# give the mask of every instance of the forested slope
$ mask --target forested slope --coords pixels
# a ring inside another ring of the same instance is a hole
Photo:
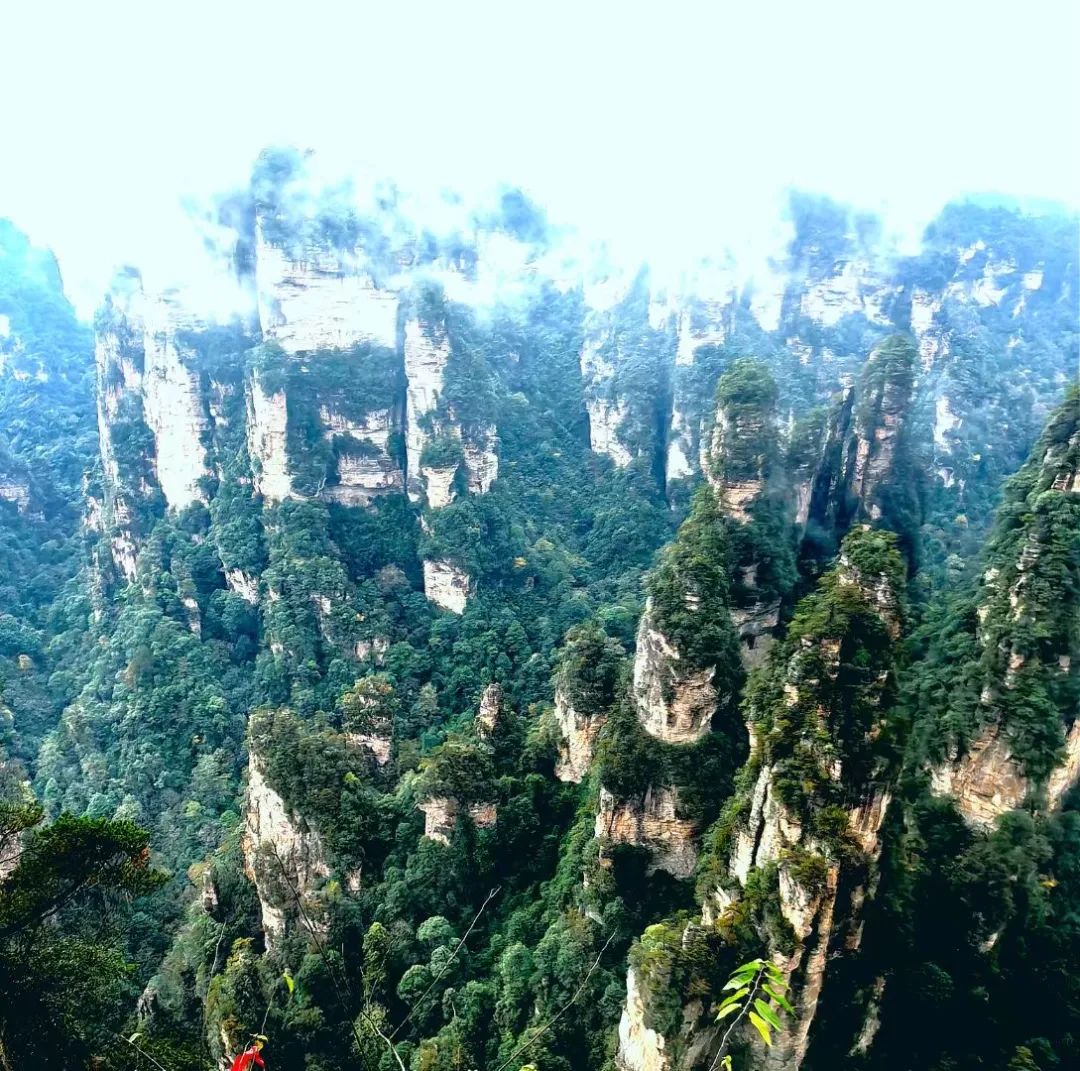
[[[86,878],[56,931],[102,953],[102,1010],[65,1006],[63,1039],[37,1040],[59,1013],[36,998],[42,979],[18,975],[0,1013],[5,1061],[136,1067],[128,1037],[169,1069],[211,1067],[262,1028],[272,1068],[707,1069],[720,1043],[713,1010],[733,966],[769,954],[788,975],[794,1011],[774,1049],[739,1034],[736,1067],[1064,1067],[1080,1025],[1080,996],[1069,988],[1080,684],[1080,399],[1069,383],[1077,368],[1075,220],[971,203],[945,208],[914,258],[895,255],[874,222],[820,197],[793,197],[790,240],[771,277],[751,282],[691,264],[681,287],[565,261],[541,210],[516,191],[435,234],[412,222],[391,192],[362,213],[346,187],[319,188],[296,152],[269,149],[213,219],[218,272],[237,308],[228,323],[202,317],[182,292],[149,293],[135,268],[120,271],[89,332],[73,318],[53,262],[9,226],[0,232],[0,547],[5,841],[0,842],[0,952],[14,964],[34,949],[2,928],[20,882],[44,880],[21,861],[65,850],[46,836],[71,814],[129,863],[116,897]],[[46,811],[34,834],[31,792]]]

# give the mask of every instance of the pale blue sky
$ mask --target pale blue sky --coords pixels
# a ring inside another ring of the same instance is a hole
[[[525,186],[555,214],[663,264],[729,245],[745,249],[764,241],[781,190],[793,184],[880,210],[897,230],[921,226],[949,197],[988,190],[1080,203],[1078,52],[1080,5],[1076,0],[946,0],[699,3],[477,2],[152,2],[8,0],[0,13],[5,107],[0,115],[0,211],[57,250],[66,279],[84,308],[92,304],[117,261],[141,262],[163,280],[192,270],[179,198],[240,182],[259,147],[272,142],[316,147],[331,169],[364,163],[410,186],[450,185],[471,192],[507,179]]]

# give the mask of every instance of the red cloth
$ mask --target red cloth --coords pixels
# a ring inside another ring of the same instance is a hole
[[[230,1071],[249,1071],[254,1067],[264,1068],[265,1064],[259,1052],[254,1047],[250,1047],[235,1058],[231,1066]]]

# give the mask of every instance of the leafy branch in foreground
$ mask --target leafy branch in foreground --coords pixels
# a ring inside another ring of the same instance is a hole
[[[794,1009],[786,997],[787,983],[780,968],[771,961],[759,958],[749,961],[737,968],[723,988],[728,994],[721,1002],[717,1011],[716,1022],[731,1019],[709,1071],[715,1071],[718,1065],[722,1071],[732,1071],[732,1059],[728,1051],[730,1041],[740,1023],[747,1017],[767,1046],[772,1046],[772,1032],[783,1030],[780,1014],[794,1015]]]

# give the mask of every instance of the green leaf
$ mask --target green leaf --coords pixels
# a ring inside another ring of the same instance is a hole
[[[127,1042],[133,1045],[136,1039],[142,1036],[140,1032],[134,1032],[131,1036],[127,1038]]]
[[[774,1010],[764,1001],[759,998],[754,1000],[754,1006],[760,1016],[774,1029],[778,1031],[782,1030],[782,1025]]]
[[[285,970],[282,976],[288,989],[290,996],[294,993],[295,987],[295,982],[288,970]]]
[[[723,1071],[732,1071],[732,1058],[730,1054],[723,1057],[720,1066]]]
[[[780,990],[766,983],[762,987],[765,993],[775,1001],[783,1010],[792,1015],[795,1014],[794,1008]]]
[[[720,1021],[729,1015],[738,1012],[741,1006],[739,1003],[732,1003],[721,1007],[716,1016],[716,1021]]]
[[[721,1004],[721,1008],[731,1003],[739,1001],[749,993],[749,987],[744,987],[726,997]]]
[[[737,977],[734,977],[725,984],[722,991],[743,989],[746,985],[746,979],[742,979]]]
[[[770,1031],[768,1025],[753,1011],[749,1011],[748,1018],[757,1030],[765,1044],[770,1047],[772,1043]]]

